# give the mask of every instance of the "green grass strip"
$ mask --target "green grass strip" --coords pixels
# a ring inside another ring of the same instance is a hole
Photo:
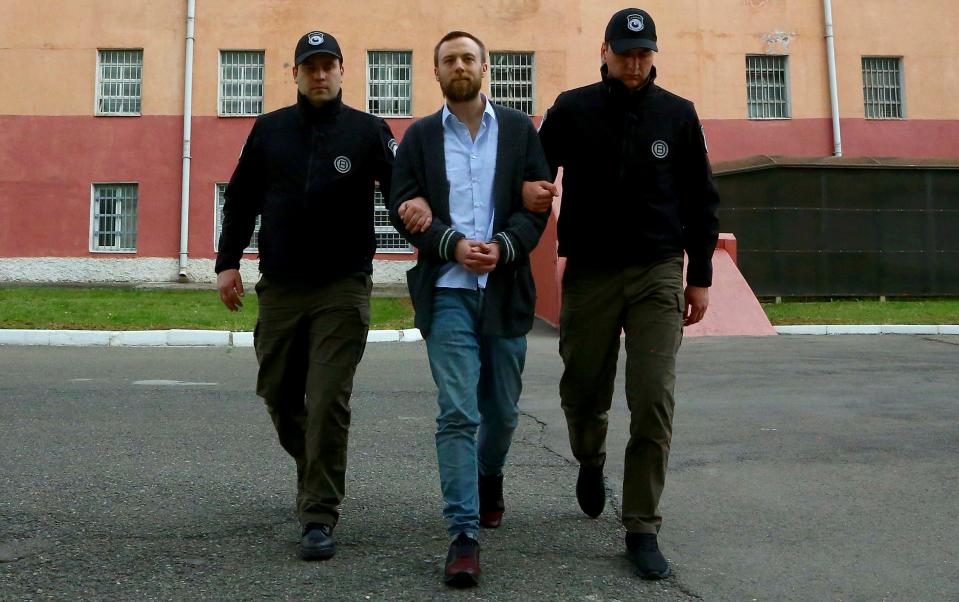
[[[223,306],[215,290],[170,290],[158,289],[28,287],[0,287],[0,328],[36,329],[138,330],[193,329],[253,331],[258,307],[256,295],[251,292],[243,297],[244,306],[240,312],[232,313]],[[412,328],[413,312],[409,299],[381,298],[372,298],[371,329],[391,329]]]
[[[959,299],[892,300],[884,302],[875,299],[802,302],[790,301],[777,304],[765,302],[762,306],[773,325],[832,324],[854,325],[859,324],[921,324],[928,325],[959,324]]]

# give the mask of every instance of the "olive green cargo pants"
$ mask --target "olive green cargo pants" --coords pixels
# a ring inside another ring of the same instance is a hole
[[[369,327],[371,279],[366,273],[356,273],[324,285],[313,285],[287,282],[264,275],[256,285],[259,303],[259,312],[254,334],[254,344],[259,366],[257,394],[263,397],[278,434],[280,445],[295,459],[297,471],[297,511],[301,523],[324,523],[335,527],[344,493],[351,394],[355,370],[364,352]]]
[[[620,333],[625,330],[626,364],[626,398],[630,413],[630,438],[626,448],[622,519],[628,532],[657,533],[662,521],[657,509],[664,485],[670,445],[674,404],[675,360],[682,339],[683,291],[683,258],[674,258],[643,266],[633,266],[624,269],[577,265],[574,261],[568,261],[563,280],[563,300],[560,322],[560,353],[565,365],[560,385],[561,402],[566,416],[573,454],[583,466],[603,466],[606,458],[606,437],[620,345]]]

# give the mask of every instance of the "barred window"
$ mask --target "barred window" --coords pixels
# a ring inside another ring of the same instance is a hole
[[[91,250],[101,252],[135,252],[137,245],[137,218],[138,184],[93,184],[92,226],[91,231]]]
[[[214,234],[214,250],[219,251],[218,246],[223,224],[223,208],[225,201],[225,192],[227,185],[226,183],[217,183],[216,188]],[[261,217],[258,215],[256,219],[254,230],[248,247],[244,249],[244,253],[258,253],[258,237],[261,225]]]
[[[756,55],[746,55],[746,74],[748,113],[748,119],[786,119],[790,117],[789,89],[786,56]]]
[[[903,85],[901,63],[901,58],[891,57],[862,57],[862,69],[865,117],[869,119],[902,119],[904,115],[903,104]]]
[[[374,194],[374,227],[376,239],[376,253],[412,253],[412,246],[393,227],[390,221],[384,198],[377,183]]]
[[[141,110],[143,50],[98,50],[98,57],[96,91],[96,115],[139,115]]]
[[[530,115],[534,113],[534,54],[530,52],[491,52],[490,57],[490,97],[493,102],[522,111]]]
[[[264,51],[220,50],[220,61],[219,112],[220,116],[254,116],[262,114],[264,70]]]
[[[380,116],[412,116],[411,106],[412,92],[411,69],[412,51],[368,51],[368,112]]]

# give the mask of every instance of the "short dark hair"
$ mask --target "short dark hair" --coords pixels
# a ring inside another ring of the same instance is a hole
[[[487,62],[486,57],[486,48],[484,43],[478,38],[472,34],[462,31],[451,31],[441,38],[434,48],[434,67],[438,67],[439,57],[439,47],[445,42],[459,38],[467,38],[473,41],[479,46],[481,54],[481,63],[485,64]]]

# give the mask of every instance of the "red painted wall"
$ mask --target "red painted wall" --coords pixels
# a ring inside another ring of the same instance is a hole
[[[830,119],[756,120],[706,120],[703,124],[711,161],[718,162],[758,155],[829,156],[833,154],[832,123]],[[840,122],[844,156],[851,157],[863,156],[929,158],[959,157],[959,120],[874,120],[843,118]]]
[[[0,257],[102,257],[110,254],[88,252],[92,182],[139,182],[138,253],[140,257],[176,257],[179,250],[179,234],[182,118],[176,116],[112,117],[0,116]],[[214,183],[228,181],[253,120],[198,116],[193,125],[189,256],[213,258]],[[716,162],[756,155],[826,156],[832,153],[831,122],[827,119],[771,121],[705,120],[704,125],[712,161]],[[959,157],[959,121],[915,120],[890,121],[842,119],[845,156]],[[388,120],[398,140],[412,122],[412,119]],[[381,259],[411,259],[405,255],[377,255]]]
[[[126,118],[0,116],[0,257],[46,256],[77,257],[110,255],[89,252],[91,196],[91,182],[139,182],[138,225],[138,256],[176,256],[178,245],[182,117],[148,117]]]
[[[232,174],[243,145],[253,124],[254,118],[194,117],[192,132],[191,191],[189,253],[191,257],[215,258],[213,235],[214,230],[215,186],[216,182],[228,182]],[[399,141],[413,120],[408,119],[389,119],[388,122],[394,135]],[[376,259],[387,259],[410,260],[410,254],[377,254]]]

